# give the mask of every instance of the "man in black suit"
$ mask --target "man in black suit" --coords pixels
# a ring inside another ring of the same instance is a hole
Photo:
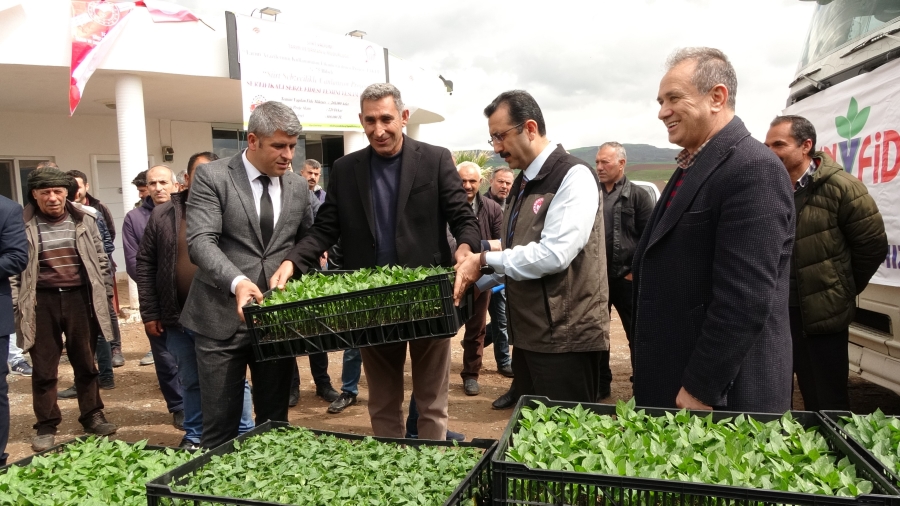
[[[18,275],[25,269],[28,259],[28,248],[21,206],[5,197],[0,195],[0,466],[6,465],[8,454],[5,452],[8,440],[10,422],[7,377],[9,372],[7,357],[10,335],[15,332],[15,325],[11,292],[10,277]]]
[[[696,409],[725,408],[738,411],[781,412],[791,408],[792,350],[788,313],[789,265],[794,233],[794,208],[790,183],[781,162],[763,144],[753,139],[734,111],[737,76],[724,53],[712,48],[686,48],[672,54],[659,88],[660,119],[665,123],[670,142],[685,148],[677,158],[678,168],[666,187],[635,252],[633,264],[634,322],[633,331],[635,400],[639,405]]]
[[[298,242],[269,283],[273,286],[283,286],[297,268],[304,272],[341,238],[346,270],[382,265],[423,266],[439,265],[450,266],[454,264],[446,234],[447,224],[458,243],[457,256],[480,250],[480,233],[448,150],[413,140],[401,134],[410,114],[403,105],[399,90],[392,85],[378,83],[366,88],[360,98],[361,112],[359,116],[371,146],[340,158],[333,165],[325,200],[308,235]],[[413,394],[419,411],[418,434],[421,439],[444,440],[446,436],[449,377],[450,339],[426,338],[408,342],[412,364]],[[369,412],[374,433],[378,436],[403,437],[405,431],[402,409],[404,397],[403,372],[407,351],[407,342],[362,348],[363,364],[369,387]]]
[[[295,114],[289,107],[277,102],[267,102],[256,107],[248,122],[248,149],[230,159],[221,159],[197,168],[192,179],[187,205],[186,230],[190,260],[197,268],[179,322],[193,333],[200,381],[203,428],[200,445],[210,449],[237,436],[242,412],[246,369],[249,365],[254,386],[253,397],[257,425],[269,420],[287,421],[289,392],[293,358],[256,362],[252,350],[251,339],[243,319],[242,307],[252,300],[262,301],[267,279],[274,273],[281,261],[313,222],[307,181],[288,169],[302,128]]]

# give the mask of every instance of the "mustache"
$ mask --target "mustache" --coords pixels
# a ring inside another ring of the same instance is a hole
[[[501,158],[503,158],[510,157],[511,155],[510,153],[505,151],[500,151],[502,152],[498,153]]]

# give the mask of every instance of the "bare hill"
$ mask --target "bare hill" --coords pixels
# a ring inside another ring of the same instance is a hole
[[[671,165],[674,169],[674,158],[681,149],[669,148],[661,148],[646,144],[623,144],[626,150],[628,157],[628,165],[633,166],[649,164],[660,164]],[[589,167],[594,167],[595,163],[595,157],[599,146],[586,146],[588,147],[570,148],[568,149],[571,154],[585,161]],[[495,153],[490,159],[486,165],[492,167],[501,166],[506,163]],[[639,170],[645,170],[642,166]]]

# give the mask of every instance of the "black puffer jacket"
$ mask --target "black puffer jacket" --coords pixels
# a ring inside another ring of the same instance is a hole
[[[604,227],[612,227],[613,242],[607,245],[607,266],[610,279],[621,279],[630,273],[635,249],[654,209],[654,205],[650,193],[636,185],[625,177],[623,186],[617,197],[613,210],[613,223],[604,223]]]
[[[178,228],[185,212],[188,190],[171,195],[171,200],[154,208],[142,238],[136,261],[136,282],[138,286],[141,318],[144,322],[159,321],[165,326],[177,326],[181,311],[177,295],[176,272],[176,262],[178,255]],[[160,264],[167,268],[159,269]]]

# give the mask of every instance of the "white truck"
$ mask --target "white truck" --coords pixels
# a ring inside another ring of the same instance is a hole
[[[884,218],[890,247],[884,262],[868,286],[858,298],[856,316],[850,328],[849,357],[850,369],[869,381],[900,393],[900,340],[897,335],[900,322],[900,218],[900,82],[900,0],[815,0],[816,6],[796,76],[790,86],[790,93],[785,114],[796,114],[810,119],[817,129],[817,148],[826,151],[848,171],[864,182],[875,199]]]

